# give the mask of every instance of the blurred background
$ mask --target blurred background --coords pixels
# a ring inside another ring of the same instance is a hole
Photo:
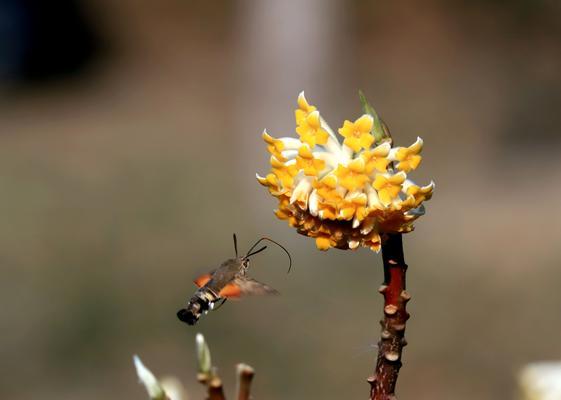
[[[381,258],[368,250],[318,252],[313,241],[298,234],[273,216],[274,200],[253,176],[268,169],[268,155],[260,137],[263,127],[275,136],[295,135],[293,111],[301,89],[334,128],[360,115],[357,91],[361,87],[392,130],[398,144],[409,145],[419,134],[425,141],[424,162],[413,178],[424,185],[434,178],[438,188],[415,232],[405,237],[411,315],[398,390],[399,399],[515,399],[517,370],[528,361],[561,359],[561,217],[559,210],[561,191],[561,7],[557,1],[528,0],[392,2],[352,0],[220,1],[163,0],[156,2],[94,0],[0,0],[0,321],[0,397],[13,399],[143,399],[147,396],[135,377],[131,356],[138,353],[156,375],[177,375],[195,400],[204,394],[195,380],[194,336],[204,332],[227,389],[234,390],[234,363],[244,361],[257,369],[253,396],[258,399],[365,399],[375,359],[383,299],[376,291],[382,280]],[[180,323],[174,314],[194,292],[192,278],[233,255],[231,232],[237,232],[242,250],[266,234],[288,246],[294,256],[294,271],[287,276],[285,255],[274,247],[254,258],[252,275],[280,290],[282,297],[229,302],[192,328]]]

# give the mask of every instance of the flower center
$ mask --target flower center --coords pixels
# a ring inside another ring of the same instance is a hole
[[[356,129],[353,132],[353,137],[358,138],[360,138],[362,136],[362,132],[360,130]]]

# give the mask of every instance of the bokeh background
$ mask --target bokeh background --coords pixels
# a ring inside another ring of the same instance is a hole
[[[398,388],[399,399],[515,399],[517,370],[528,361],[561,359],[561,215],[559,211],[561,191],[561,9],[557,1],[416,1],[255,0],[219,1],[163,0],[156,2],[94,0],[1,0],[0,5],[0,325],[0,397],[13,399],[143,399],[146,395],[133,373],[132,356],[136,352],[157,375],[177,375],[195,400],[203,396],[195,377],[194,335],[204,332],[228,390],[234,389],[234,364],[243,360],[256,368],[255,399],[365,399],[376,354],[382,298],[376,291],[382,280],[381,258],[368,250],[318,252],[312,240],[302,237],[272,215],[275,202],[255,180],[254,173],[268,170],[268,156],[259,135],[264,127],[275,136],[294,135],[293,109],[301,89],[334,127],[360,115],[357,88],[362,88],[390,127],[398,143],[408,145],[419,135],[425,139],[424,162],[413,178],[423,184],[434,178],[438,188],[415,232],[405,237],[411,317]],[[274,247],[254,259],[252,274],[283,292],[281,297],[230,302],[192,328],[177,321],[175,314],[194,290],[193,277],[232,255],[231,232],[237,232],[243,249],[265,233],[289,247],[296,265],[287,276],[285,255]]]

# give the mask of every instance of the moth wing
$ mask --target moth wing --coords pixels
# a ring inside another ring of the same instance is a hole
[[[252,278],[242,278],[238,277],[229,285],[234,285],[238,288],[240,296],[253,295],[277,295],[280,293],[278,291],[271,287]]]
[[[223,298],[227,298],[231,299],[234,298],[239,298],[242,294],[241,287],[234,281],[224,286],[220,292],[219,291],[219,296]]]
[[[206,273],[196,278],[194,281],[197,287],[201,287],[205,285],[209,282],[212,277],[212,274],[210,273]]]

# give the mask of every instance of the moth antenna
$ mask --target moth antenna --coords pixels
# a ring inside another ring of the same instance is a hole
[[[245,256],[245,258],[248,258],[256,254],[261,252],[267,248],[267,246],[263,246],[263,247]]]
[[[287,249],[279,243],[267,237],[262,237],[252,246],[248,252],[248,255],[261,241],[265,240],[269,241],[275,244],[281,248],[287,255],[289,259],[289,267],[287,273],[291,272],[292,260],[291,255]],[[247,254],[246,257],[248,257]]]
[[[235,251],[236,258],[238,258],[237,240],[237,238],[235,232],[233,235],[233,239]]]

